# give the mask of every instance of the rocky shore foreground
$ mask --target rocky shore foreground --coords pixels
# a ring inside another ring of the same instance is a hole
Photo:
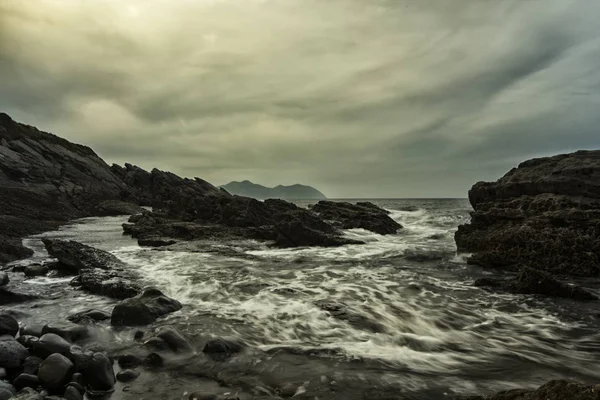
[[[22,293],[5,272],[0,272],[0,399],[43,400],[109,398],[120,384],[141,379],[140,374],[159,377],[165,371],[171,374],[183,371],[207,378],[225,387],[234,386],[236,390],[185,394],[190,399],[232,399],[314,398],[309,385],[257,387],[244,368],[225,371],[222,366],[245,357],[254,364],[258,357],[243,343],[216,337],[196,344],[172,326],[148,329],[155,320],[182,309],[182,304],[153,287],[143,287],[142,280],[128,265],[112,254],[81,243],[48,238],[43,240],[46,250],[55,261],[41,264],[12,262],[31,256],[32,251],[21,244],[24,237],[53,229],[73,219],[89,216],[132,215],[122,230],[137,239],[139,244],[168,250],[209,241],[255,240],[277,247],[362,245],[360,241],[347,238],[342,230],[358,228],[384,235],[402,233],[402,227],[383,209],[367,201],[357,204],[322,201],[307,210],[282,200],[261,201],[232,195],[199,178],[189,179],[155,169],[149,172],[130,164],[109,166],[90,149],[15,121],[0,112],[0,267],[30,277],[54,274],[72,277],[70,285],[88,293],[114,299],[112,312],[90,309],[43,326],[27,326],[8,305],[37,300],[33,295]],[[496,182],[476,184],[468,194],[474,210],[471,223],[460,227],[455,236],[459,253],[470,253],[469,263],[490,270],[490,275],[474,283],[488,290],[566,298],[575,301],[599,301],[587,283],[596,283],[600,270],[600,151],[589,151],[527,161]],[[487,397],[463,397],[462,400],[600,400],[600,388],[566,381],[552,381],[536,390],[511,390]],[[117,332],[127,332],[122,350],[102,348],[97,337],[110,337]],[[323,305],[333,316],[351,321],[356,318],[335,304]],[[410,397],[386,393],[369,395],[369,399],[401,399]]]

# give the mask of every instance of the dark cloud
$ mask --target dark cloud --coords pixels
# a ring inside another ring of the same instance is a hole
[[[381,0],[366,2],[355,0],[293,0],[284,2],[271,0],[131,1],[104,0],[85,2],[75,0],[26,2],[8,0],[0,5],[0,109],[20,120],[91,146],[110,162],[133,162],[147,168],[158,167],[188,176],[199,176],[218,184],[247,178],[267,185],[301,182],[315,185],[331,196],[349,197],[436,196],[464,196],[473,181],[496,178],[525,158],[597,146],[600,78],[600,29],[596,21],[600,5],[589,1],[548,0],[544,2],[460,0]]]

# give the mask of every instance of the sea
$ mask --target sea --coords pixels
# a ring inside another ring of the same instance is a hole
[[[183,360],[176,372],[166,372],[160,379],[153,375],[125,387],[118,387],[112,399],[184,399],[196,389],[225,395],[237,394],[240,399],[271,398],[288,393],[302,399],[443,399],[458,395],[487,394],[514,388],[534,388],[552,379],[572,379],[592,384],[600,383],[600,321],[596,304],[491,292],[472,286],[475,278],[499,274],[466,264],[466,255],[457,254],[453,236],[458,226],[469,222],[472,209],[466,199],[370,199],[404,227],[398,234],[382,236],[359,228],[345,231],[347,236],[367,243],[333,248],[276,249],[258,241],[207,242],[189,251],[167,251],[139,247],[134,239],[122,234],[121,226],[128,216],[80,219],[55,231],[27,238],[24,243],[36,252],[28,262],[49,259],[40,239],[46,237],[76,240],[112,253],[138,271],[144,282],[183,302],[183,309],[157,321],[150,329],[171,324],[191,339],[199,349],[207,338],[220,337],[244,342],[248,349],[244,354],[203,371],[206,364]],[[91,307],[110,311],[117,301],[83,293],[68,285],[70,277],[42,277],[28,280],[11,273],[11,282],[27,292],[39,295],[41,300],[12,307],[22,320],[35,324],[65,319],[68,315]],[[117,331],[104,327],[105,346],[128,348],[132,330]],[[299,206],[309,206],[311,201],[298,201]]]

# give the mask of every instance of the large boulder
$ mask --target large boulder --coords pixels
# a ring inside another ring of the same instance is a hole
[[[495,182],[479,182],[469,191],[469,199],[474,210],[470,223],[460,227],[455,235],[458,252],[473,253],[470,263],[494,268],[515,269],[522,265],[555,274],[578,276],[597,276],[600,272],[600,151],[580,151],[575,153],[526,161]]]
[[[52,354],[43,361],[39,368],[38,375],[43,387],[47,389],[51,392],[56,392],[63,388],[70,380],[75,371],[75,367],[71,361],[66,357],[60,354]]]
[[[349,229],[360,228],[384,235],[389,234],[394,234],[403,227],[391,218],[388,211],[379,207],[371,202],[360,202],[353,204],[346,202],[320,201],[310,208],[320,216],[319,217],[329,222],[342,229]]]
[[[0,368],[4,368],[8,370],[16,368],[20,366],[23,362],[29,355],[28,350],[16,340],[7,336],[2,336],[4,337],[0,337]]]
[[[58,239],[43,238],[42,240],[49,254],[60,262],[61,266],[78,271],[88,269],[102,269],[106,270],[117,269],[125,269],[125,264],[116,257],[108,252],[91,247],[75,241],[69,241]]]
[[[135,297],[127,299],[116,305],[112,312],[111,323],[114,326],[137,326],[150,324],[155,321],[159,317],[178,310],[182,308],[181,302],[166,296],[159,290],[155,288],[146,288],[141,294]]]
[[[18,323],[14,317],[3,312],[0,316],[0,335],[9,335],[15,337],[19,331],[19,327]]]

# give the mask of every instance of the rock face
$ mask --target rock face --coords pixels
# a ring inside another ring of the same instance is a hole
[[[164,295],[160,290],[153,288],[147,288],[140,295],[123,301],[115,306],[112,313],[111,322],[112,326],[139,326],[149,324],[153,322],[159,317],[181,309],[182,307],[181,303]]]
[[[575,153],[526,161],[495,182],[479,182],[469,191],[469,198],[474,210],[471,223],[460,227],[455,236],[458,252],[474,253],[470,263],[498,268],[513,269],[523,266],[555,274],[577,276],[597,276],[600,271],[600,151],[580,151]]]
[[[315,212],[323,219],[330,222],[339,228],[346,229],[360,228],[384,235],[389,234],[394,234],[403,227],[389,216],[389,212],[369,202],[359,202],[355,204],[344,202],[320,201],[310,209]]]
[[[280,185],[273,188],[267,187],[245,180],[241,182],[231,182],[221,187],[231,194],[259,199],[276,199],[299,200],[317,200],[326,199],[325,195],[313,187],[304,185],[297,184],[288,186]]]
[[[93,208],[106,199],[136,201],[127,185],[114,174],[106,163],[89,148],[41,131],[33,127],[15,122],[6,114],[0,112],[0,205],[0,263],[6,262],[29,256],[32,251],[22,246],[20,239],[24,236],[50,230],[72,218],[94,215]]]

